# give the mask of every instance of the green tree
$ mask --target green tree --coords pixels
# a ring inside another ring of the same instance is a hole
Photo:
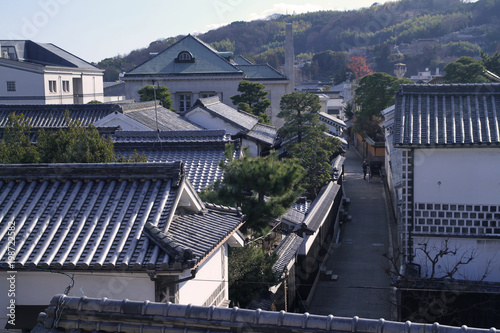
[[[444,70],[445,72],[444,81],[448,83],[479,83],[488,82],[488,81],[484,74],[485,67],[481,61],[475,59],[470,57],[464,56],[449,64],[445,66]]]
[[[496,52],[495,54],[491,55],[489,55],[481,51],[481,55],[482,61],[487,70],[488,70],[498,75],[500,75],[500,52]]]
[[[231,96],[233,104],[237,105],[240,110],[250,113],[258,117],[260,122],[264,124],[270,124],[270,119],[267,113],[267,109],[271,104],[270,100],[267,98],[268,92],[264,90],[266,88],[262,83],[243,80],[239,82],[238,91],[242,94]]]
[[[398,89],[400,84],[407,83],[411,84],[414,82],[406,78],[400,79],[385,73],[375,73],[370,75],[365,76],[359,80],[359,85],[355,91],[355,101],[360,110],[355,112],[355,131],[359,133],[366,134],[375,139],[380,129],[378,123],[382,118],[381,111],[393,104],[394,104],[395,94]]]
[[[278,115],[279,118],[283,118],[285,120],[285,124],[278,130],[278,133],[285,142],[293,140],[298,143],[300,143],[306,138],[308,134],[314,131],[319,124],[318,112],[320,111],[321,107],[320,101],[318,96],[314,94],[305,92],[292,92],[294,93],[284,95],[281,100],[280,105],[281,111]]]
[[[82,126],[77,122],[70,119],[68,113],[66,113],[66,120],[68,127],[54,132],[48,132],[43,129],[39,131],[37,142],[37,147],[41,157],[40,162],[45,163],[109,163],[115,161],[115,156],[113,150],[113,142],[109,137],[108,139],[101,137],[96,127],[92,125],[86,127]]]
[[[40,156],[35,146],[31,142],[30,137],[32,126],[27,122],[22,114],[18,115],[13,113],[9,115],[7,125],[4,131],[3,138],[0,142],[0,160],[2,164],[15,164],[34,163],[38,163],[40,159]]]
[[[220,164],[224,171],[223,181],[217,182],[209,189],[202,193],[202,199],[209,201],[229,205],[235,205],[241,207],[242,211],[247,217],[247,221],[241,230],[248,230],[255,235],[265,234],[269,227],[269,222],[285,213],[302,193],[302,189],[299,185],[304,175],[304,169],[293,159],[278,160],[278,152],[273,151],[267,157],[249,157],[246,150],[242,159],[232,159],[232,151],[228,150],[226,154],[230,162]]]
[[[262,291],[267,289],[278,282],[275,272],[273,270],[273,266],[277,259],[276,255],[267,253],[261,249],[247,245],[242,248],[231,248],[229,256],[229,293],[234,305],[245,308],[252,300],[256,296]]]
[[[331,166],[330,162],[334,155],[338,154],[341,148],[341,144],[339,140],[323,132],[321,132],[316,135],[307,137],[303,142],[290,145],[287,149],[290,156],[297,159],[302,167],[307,171],[302,181],[302,185],[306,191],[308,198],[314,199],[318,194],[322,187],[328,184],[331,179]]]
[[[138,90],[140,97],[141,102],[147,101],[151,101],[155,100],[156,95],[156,99],[161,101],[162,106],[173,111],[176,111],[173,107],[173,102],[171,98],[171,94],[166,86],[157,86],[147,85]]]

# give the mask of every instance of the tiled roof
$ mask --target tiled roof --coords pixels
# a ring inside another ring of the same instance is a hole
[[[240,65],[250,65],[254,64],[243,56],[241,55],[237,55],[239,56],[235,56],[233,60],[235,64]]]
[[[76,104],[66,105],[0,105],[0,127],[6,127],[10,113],[23,114],[28,123],[35,128],[59,128],[67,126],[65,115],[66,110],[69,110],[69,115],[72,120],[80,122],[82,126],[87,126],[114,112],[121,112],[120,107],[115,104],[86,104],[80,105]]]
[[[142,108],[131,108],[135,105],[144,103],[135,103],[128,105],[129,104],[122,105],[123,111],[125,115],[154,130],[158,129],[161,131],[177,131],[198,130],[202,128],[184,119],[178,114],[159,105],[155,107],[154,102],[150,102]]]
[[[125,333],[138,332],[163,332],[167,333],[182,332],[190,333],[255,332],[346,332],[369,333],[375,332],[394,333],[408,332],[419,333],[429,332],[438,333],[488,333],[495,332],[495,328],[489,329],[472,328],[467,326],[455,327],[445,325],[405,322],[395,322],[382,319],[351,318],[310,314],[293,313],[245,309],[208,307],[167,303],[158,303],[147,301],[115,300],[104,298],[74,297],[62,295],[56,295],[52,299],[48,308],[39,315],[37,325],[32,332],[37,333],[60,332],[121,332]]]
[[[221,180],[223,176],[223,172],[218,163],[225,160],[224,154],[226,145],[231,142],[224,130],[201,130],[203,131],[161,132],[146,132],[142,131],[130,132],[116,132],[113,138],[115,142],[115,153],[127,156],[132,155],[135,149],[139,154],[144,153],[149,162],[164,162],[183,161],[186,172],[186,176],[197,192],[210,185],[217,180]],[[236,153],[239,147],[236,147]]]
[[[320,192],[312,203],[307,213],[306,217],[304,221],[305,226],[310,230],[315,231],[319,228],[324,220],[327,216],[341,187],[341,186],[331,182],[322,188]]]
[[[125,78],[134,76],[153,75],[163,75],[167,76],[178,75],[235,75],[243,77],[241,70],[234,66],[221,56],[211,47],[192,35],[188,35],[162,52],[125,74]],[[176,59],[183,50],[188,52],[196,59],[192,62],[176,62]]]
[[[194,214],[188,217],[174,215],[176,208],[174,204],[182,191],[190,191],[188,183],[184,181],[183,164],[177,163],[89,164],[17,165],[5,165],[0,168],[0,214],[2,222],[0,234],[4,238],[10,226],[15,224],[16,248],[15,265],[17,269],[30,268],[57,269],[113,269],[144,270],[149,267],[164,270],[171,268],[191,267],[204,258],[209,251],[239,227],[242,219],[231,212],[227,213],[206,211],[206,214]],[[145,229],[146,225],[155,226],[175,242],[191,250],[195,257],[172,257],[156,244]],[[7,242],[0,249],[0,264],[5,267],[8,262]],[[205,242],[191,242],[192,237],[214,235]]]
[[[282,74],[268,64],[262,65],[257,65],[251,64],[249,65],[241,64],[236,66],[243,71],[245,75],[247,80],[286,80],[287,78]]]
[[[263,142],[269,145],[273,145],[276,139],[277,135],[277,131],[276,127],[263,124],[259,123],[257,123],[252,130],[249,131],[246,135],[250,138]]]
[[[226,121],[233,124],[238,127],[248,131],[252,130],[258,122],[258,117],[255,116],[248,113],[239,111],[225,104],[220,101],[218,95],[213,97],[203,98],[197,100],[192,109],[199,107],[203,108],[205,110],[222,118]],[[189,110],[184,112],[185,115]]]
[[[450,84],[446,85],[402,85],[396,96],[395,113],[394,140],[395,146],[418,147],[436,146],[459,147],[466,145],[493,145],[498,147],[500,143],[500,84]]]
[[[16,50],[18,61],[27,62],[43,65],[58,66],[85,69],[92,69],[97,71],[101,71],[89,63],[78,57],[50,43],[39,43],[28,40],[0,40],[0,46],[13,46]]]
[[[294,258],[303,241],[303,238],[294,233],[290,233],[292,234],[287,235],[275,250],[274,252],[278,257],[278,261],[273,265],[273,270],[280,276],[288,265]]]
[[[321,112],[320,113],[319,111],[318,116],[321,121],[330,122],[335,124],[343,128],[347,128],[345,122],[338,118],[334,116],[327,113]]]

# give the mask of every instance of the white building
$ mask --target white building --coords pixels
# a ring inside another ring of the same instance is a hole
[[[385,110],[387,142],[392,135],[394,145],[389,147],[392,176],[393,191],[399,218],[399,241],[404,250],[405,262],[421,273],[420,277],[443,277],[456,267],[454,279],[474,281],[500,282],[500,265],[498,254],[500,247],[500,186],[498,169],[500,165],[500,84],[469,84],[465,85],[403,85],[396,95],[395,114],[392,120],[391,109]],[[435,257],[439,251],[446,249],[457,252],[444,255],[434,266],[426,256]]]
[[[282,96],[288,92],[290,81],[283,75],[268,65],[256,65],[241,57],[232,58],[232,54],[227,52],[218,52],[194,36],[188,35],[159,54],[125,74],[123,78],[126,98],[130,99],[139,100],[138,90],[144,86],[156,84],[168,87],[173,101],[173,106],[179,113],[189,110],[197,99],[217,96],[223,104],[233,105],[230,97],[241,93],[237,91],[240,80],[248,80],[263,83],[268,94],[271,104],[268,111],[273,125],[279,127],[284,122],[276,116],[280,111],[279,107]]]
[[[103,92],[103,72],[85,61],[52,44],[38,43],[28,40],[0,40],[1,55],[0,60],[0,104],[84,104],[93,100],[104,101]]]

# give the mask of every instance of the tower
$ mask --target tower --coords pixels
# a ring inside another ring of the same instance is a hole
[[[287,89],[287,93],[292,93],[295,88],[295,83],[294,60],[294,56],[293,33],[293,27],[292,23],[286,23],[285,44],[285,76],[288,78],[289,82]]]

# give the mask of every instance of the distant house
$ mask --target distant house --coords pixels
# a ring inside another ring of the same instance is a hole
[[[400,224],[399,242],[404,254],[404,264],[421,277],[443,276],[456,266],[457,271],[452,277],[458,280],[500,282],[500,272],[498,264],[498,252],[500,248],[500,188],[498,178],[500,160],[500,84],[477,84],[453,85],[402,85],[396,96],[395,109],[390,108],[384,111],[387,142],[392,138],[393,145],[389,146],[393,196]],[[438,265],[431,265],[426,255],[433,256],[445,247],[457,253],[442,258]],[[465,265],[455,266],[460,261],[469,258],[473,259]]]
[[[206,129],[225,129],[234,139],[240,138],[242,142],[241,145],[250,147],[251,156],[259,156],[268,151],[273,147],[277,136],[277,131],[276,127],[262,124],[258,122],[258,117],[242,111],[239,111],[221,102],[217,96],[197,100],[191,109],[182,113],[183,118],[197,125]]]
[[[215,96],[219,97],[221,102],[232,105],[231,96],[239,94],[237,90],[240,80],[248,80],[263,83],[269,93],[268,97],[271,101],[269,113],[273,125],[280,126],[282,120],[277,118],[281,97],[288,92],[290,81],[283,75],[273,68],[267,65],[256,65],[241,57],[233,58],[231,52],[218,52],[195,36],[188,35],[162,52],[123,75],[124,88],[127,99],[139,99],[138,90],[144,86],[156,84],[167,86],[172,96],[174,108],[179,112],[183,112],[189,110],[197,99]]]
[[[94,100],[104,102],[103,87],[103,71],[72,54],[52,44],[46,43],[39,43],[28,40],[0,40],[0,104],[84,104]]]
[[[344,131],[348,128],[345,122],[337,117],[323,112],[319,112],[318,114],[319,120],[325,124],[328,128],[328,133],[329,133],[337,137],[344,137],[345,135]]]
[[[40,311],[47,305],[47,297],[59,292],[99,298],[103,297],[189,304],[224,306],[228,304],[228,246],[241,246],[243,241],[237,231],[243,222],[240,212],[234,209],[203,203],[187,179],[183,163],[170,163],[17,165],[3,165],[0,169],[0,234],[5,240],[10,229],[15,235],[15,254],[10,250],[6,241],[0,248],[0,268],[16,276],[16,325],[6,328],[31,329],[30,322],[26,317],[34,308]],[[10,304],[8,294],[4,293],[0,298],[1,306],[5,308]],[[2,311],[0,323],[2,329],[7,324],[6,311]],[[2,279],[0,286],[8,291],[8,280]]]

